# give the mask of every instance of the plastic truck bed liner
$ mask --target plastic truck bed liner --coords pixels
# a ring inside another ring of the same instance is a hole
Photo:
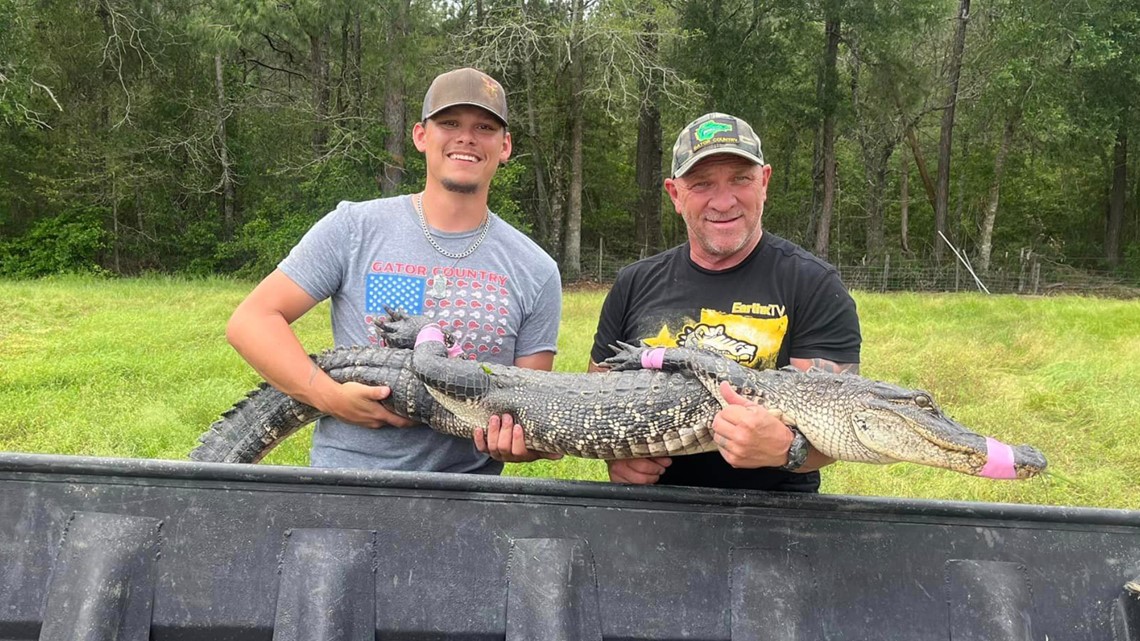
[[[1124,586],[1140,578],[1140,512],[1112,510],[687,489],[476,476],[338,471],[258,466],[4,454],[0,456],[0,640],[92,641],[303,640],[689,640],[1140,641],[1140,598]]]

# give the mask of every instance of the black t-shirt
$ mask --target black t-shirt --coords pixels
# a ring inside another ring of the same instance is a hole
[[[691,262],[688,243],[622,268],[603,305],[591,355],[593,362],[600,363],[613,353],[608,346],[620,341],[666,347],[685,346],[716,350],[744,365],[758,369],[787,366],[792,358],[820,358],[842,363],[859,363],[861,339],[855,304],[842,283],[835,268],[796,245],[765,230],[756,249],[742,263],[723,271],[708,271]],[[819,490],[819,472],[796,474],[774,468],[734,469],[716,451],[702,454],[674,457],[659,483],[677,485],[814,492]]]

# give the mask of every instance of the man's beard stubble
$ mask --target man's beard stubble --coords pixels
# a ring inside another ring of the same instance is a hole
[[[441,181],[444,189],[450,192],[462,194],[471,194],[476,193],[478,189],[478,185],[473,183],[461,183],[448,179],[444,179]]]

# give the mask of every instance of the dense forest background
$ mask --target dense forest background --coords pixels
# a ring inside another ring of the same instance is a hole
[[[69,272],[263,275],[309,226],[339,202],[417,191],[423,180],[423,164],[408,135],[429,81],[440,71],[471,64],[499,77],[509,92],[515,155],[496,177],[491,206],[557,256],[566,279],[599,273],[683,240],[683,227],[660,189],[676,131],[691,118],[715,109],[746,118],[761,135],[766,159],[774,168],[764,226],[841,265],[971,265],[982,277],[1033,255],[1055,264],[1140,276],[1140,155],[1132,148],[1140,138],[1140,8],[1133,0],[710,0],[277,0],[0,0],[0,275],[22,277]]]

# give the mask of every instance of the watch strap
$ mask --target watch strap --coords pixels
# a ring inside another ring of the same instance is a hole
[[[805,464],[808,456],[808,442],[805,436],[795,426],[788,426],[793,435],[793,439],[788,450],[788,456],[786,464],[778,468],[786,471],[793,471],[797,470]]]

